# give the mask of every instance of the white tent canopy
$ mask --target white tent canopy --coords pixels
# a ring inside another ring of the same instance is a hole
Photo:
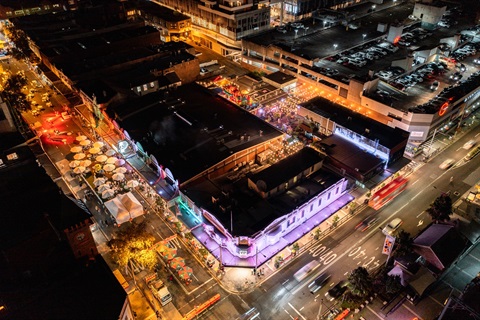
[[[115,219],[117,224],[119,225],[144,214],[143,206],[135,197],[131,192],[124,194],[118,194],[115,198],[104,203],[106,207]]]

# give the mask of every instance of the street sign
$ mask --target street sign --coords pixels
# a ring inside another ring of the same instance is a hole
[[[395,243],[395,237],[388,235],[387,235],[385,239],[384,245],[383,248],[382,253],[386,255],[390,255],[392,251],[394,243]]]

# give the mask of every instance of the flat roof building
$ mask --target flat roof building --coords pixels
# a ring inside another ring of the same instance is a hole
[[[366,116],[321,97],[317,97],[299,106],[298,114],[310,120],[317,128],[318,132],[327,136],[336,135],[348,140],[367,152],[383,160],[387,166],[402,158],[408,141],[409,133],[397,127],[392,127],[376,121]]]

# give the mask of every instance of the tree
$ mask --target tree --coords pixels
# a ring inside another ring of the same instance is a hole
[[[9,103],[20,111],[26,111],[31,107],[26,98],[25,94],[21,91],[22,87],[26,85],[27,81],[26,77],[20,73],[18,74],[10,75],[2,84],[3,89],[2,92],[4,97]]]
[[[385,280],[385,290],[387,294],[395,294],[399,292],[399,291],[403,289],[403,286],[401,285],[400,278],[399,276],[393,276],[387,275],[386,279]]]
[[[348,278],[348,286],[351,292],[355,295],[359,296],[363,298],[368,296],[372,290],[373,282],[366,268],[362,267],[358,267],[351,272]]]
[[[119,266],[127,266],[132,260],[147,268],[152,269],[157,262],[157,257],[155,251],[151,249],[151,248],[155,242],[155,237],[147,232],[147,224],[144,222],[138,224],[133,223],[122,230],[116,233],[116,237],[110,240],[107,244],[113,251],[112,258]]]
[[[401,230],[396,238],[395,245],[395,249],[393,253],[395,257],[401,257],[406,255],[412,252],[412,249],[413,239],[409,233],[404,231],[405,230]]]
[[[33,55],[33,53],[29,46],[29,44],[27,36],[23,30],[17,29],[14,25],[10,23],[5,28],[5,32],[7,36],[15,45],[10,49],[8,53],[14,57],[15,59],[20,60],[26,58],[31,58]]]
[[[450,215],[453,213],[452,208],[452,201],[449,195],[443,192],[440,196],[435,199],[433,203],[431,203],[429,208],[426,210],[427,212],[435,222],[450,221]]]

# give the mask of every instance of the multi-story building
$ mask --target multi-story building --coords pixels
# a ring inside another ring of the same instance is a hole
[[[146,23],[158,29],[159,31],[161,40],[165,42],[174,41],[185,40],[190,37],[191,29],[191,21],[190,17],[172,9],[149,2],[141,1],[135,7],[136,15],[144,19]]]
[[[192,38],[197,42],[223,55],[227,55],[239,50],[242,38],[254,34],[268,30],[270,27],[270,8],[268,0],[207,0],[203,1],[197,0],[156,0],[154,2],[178,11],[191,17],[192,25]]]
[[[180,87],[171,93],[168,99],[159,100],[157,92],[140,98],[146,106],[139,109],[139,103],[109,106],[107,111],[129,143],[145,153],[158,170],[158,181],[151,183],[155,187],[164,180],[175,192],[170,196],[168,207],[179,216],[197,238],[225,265],[253,267],[260,265],[353,200],[347,193],[348,179],[323,168],[324,155],[310,147],[288,153],[289,145],[284,134],[247,111],[219,97],[197,84],[191,83]],[[264,154],[270,154],[271,159],[284,157],[270,166],[264,160]],[[165,189],[159,187],[159,193],[166,197]]]
[[[442,90],[435,92],[429,89],[422,88],[421,94],[412,94],[408,91],[395,88],[391,90],[390,83],[374,76],[373,67],[356,68],[354,76],[347,73],[352,71],[335,63],[325,63],[319,60],[327,57],[337,45],[334,41],[311,44],[309,48],[292,48],[276,40],[272,40],[267,33],[242,40],[242,62],[265,71],[281,71],[294,76],[312,86],[327,97],[392,127],[397,127],[410,133],[409,141],[405,150],[405,155],[412,156],[422,151],[423,145],[438,132],[443,133],[453,128],[459,128],[468,116],[479,106],[480,90],[478,86],[479,72],[467,72],[459,82],[454,84],[448,77],[444,76]],[[415,69],[432,62],[436,63],[445,59],[444,54],[436,47],[429,50],[414,50],[399,49],[392,46],[390,55],[395,55],[397,60],[391,59],[391,66],[402,66],[408,74],[415,72]],[[443,35],[441,40],[453,43],[452,48],[455,49],[462,45],[452,30],[451,38]],[[398,31],[396,26],[391,26],[386,35],[378,34],[379,40],[395,35]],[[355,47],[355,41],[362,42],[361,31],[352,41],[350,48]],[[337,66],[339,70],[344,70],[345,74],[334,73],[327,71]],[[371,43],[370,46],[383,45],[392,45],[385,43]],[[450,71],[455,69],[455,64],[449,62]],[[387,90],[388,96],[378,94]],[[319,56],[309,56],[313,51]],[[414,60],[422,61],[415,65]],[[402,26],[400,34],[404,33]],[[327,64],[331,68],[324,68]]]

